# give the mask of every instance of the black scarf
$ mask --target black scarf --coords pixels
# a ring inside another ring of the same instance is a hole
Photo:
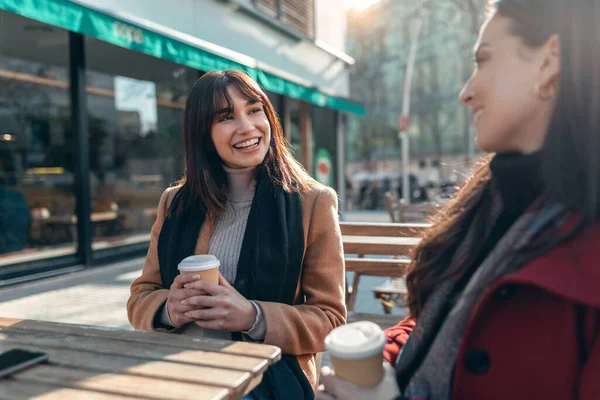
[[[304,246],[304,231],[302,221],[302,205],[300,193],[288,193],[278,184],[274,183],[262,168],[258,174],[258,180],[242,244],[234,286],[246,299],[293,305],[296,290],[300,276]],[[163,288],[169,288],[178,273],[177,266],[182,259],[194,254],[201,227],[206,218],[205,207],[199,202],[181,215],[167,214],[159,236],[158,245],[158,257]],[[260,399],[278,400],[283,399],[295,400],[314,399],[314,393],[295,356],[284,354],[281,361],[269,368],[265,374],[261,383],[252,393]],[[174,198],[169,210],[176,210],[181,200],[181,194],[186,188],[182,187]],[[241,333],[232,333],[233,340],[242,340]]]

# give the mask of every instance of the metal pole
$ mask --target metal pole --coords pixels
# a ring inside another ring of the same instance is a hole
[[[410,99],[413,73],[420,33],[422,26],[423,20],[420,12],[414,29],[411,33],[411,44],[407,64],[407,68],[405,77],[403,97],[403,107],[402,114],[405,116],[410,116]],[[402,149],[402,174],[403,178],[402,189],[402,196],[406,204],[410,204],[410,190],[409,167],[409,140],[408,133],[405,131],[399,133]]]
[[[409,168],[409,137],[407,132],[401,134],[402,158],[403,182],[402,191],[402,195],[404,200],[406,204],[410,204],[411,200],[410,191]]]

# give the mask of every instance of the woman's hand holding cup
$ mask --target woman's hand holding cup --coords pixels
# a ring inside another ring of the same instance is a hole
[[[194,320],[186,315],[186,313],[194,308],[190,305],[184,305],[182,302],[186,299],[194,296],[198,296],[204,294],[201,291],[190,288],[184,288],[185,285],[200,279],[199,275],[187,274],[177,275],[170,288],[166,305],[170,320],[175,327],[180,327]]]
[[[203,294],[193,296],[183,300],[183,304],[191,309],[185,313],[185,317],[194,321],[202,328],[233,332],[247,331],[251,329],[256,319],[257,312],[253,304],[232,287],[223,276],[219,274],[219,285],[212,282],[200,280],[186,283],[184,287],[189,290],[199,291]]]
[[[167,302],[167,310],[171,321],[176,327],[180,327],[195,320],[186,315],[186,313],[196,308],[190,304],[184,304],[185,300],[191,297],[204,295],[207,293],[200,290],[191,288],[184,288],[185,285],[195,281],[206,280],[218,283],[219,275],[218,269],[220,265],[219,259],[212,255],[194,255],[188,257],[181,261],[178,267],[180,274],[175,279],[170,288],[169,296]]]

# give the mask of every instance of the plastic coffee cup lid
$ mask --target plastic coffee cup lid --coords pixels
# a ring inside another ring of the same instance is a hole
[[[178,268],[181,271],[203,271],[215,268],[220,266],[220,261],[213,255],[194,255],[186,258],[179,263]]]
[[[386,343],[386,339],[384,333],[378,325],[369,321],[360,321],[335,328],[325,339],[325,346],[332,356],[341,359],[356,360],[370,357],[382,352]]]

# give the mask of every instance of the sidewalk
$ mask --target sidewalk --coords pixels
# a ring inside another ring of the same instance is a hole
[[[126,329],[132,329],[127,319],[126,308],[131,282],[140,275],[144,259],[139,258],[55,277],[0,289],[0,316],[80,324],[85,324]],[[388,278],[372,277],[362,277],[359,289],[356,312],[376,313],[383,314],[382,308],[373,295],[371,289],[385,282]],[[352,211],[345,214],[345,220],[388,222],[389,218],[386,212]],[[402,310],[395,309],[394,314],[402,315]]]
[[[133,260],[73,273],[30,283],[0,289],[0,315],[7,317],[12,317],[70,323],[95,325],[125,329],[132,329],[128,321],[126,311],[126,303],[129,296],[129,287],[132,281],[140,275],[143,259],[138,258]]]

